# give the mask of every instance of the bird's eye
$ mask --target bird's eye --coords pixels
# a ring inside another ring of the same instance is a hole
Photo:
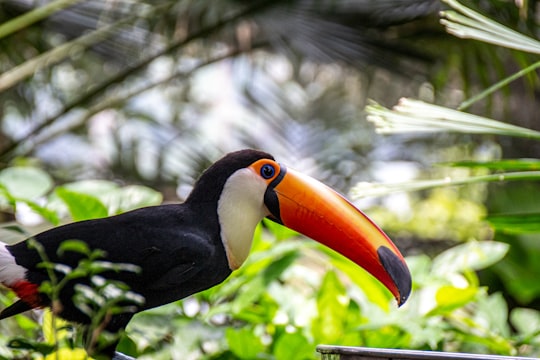
[[[269,164],[266,164],[262,166],[260,172],[261,176],[265,179],[269,179],[273,177],[275,173],[275,167]]]

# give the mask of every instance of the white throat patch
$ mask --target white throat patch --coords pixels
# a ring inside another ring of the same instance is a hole
[[[218,202],[218,217],[221,228],[221,236],[226,252],[230,269],[235,270],[239,268],[246,259],[250,251],[253,239],[254,231],[257,225],[264,217],[268,215],[268,211],[264,204],[264,196],[267,186],[266,182],[262,179],[253,171],[248,168],[244,168],[239,170],[232,174],[226,182]]]

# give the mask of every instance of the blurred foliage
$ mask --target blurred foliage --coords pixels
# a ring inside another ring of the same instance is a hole
[[[361,183],[354,193],[365,195],[375,192],[379,195],[397,190],[423,190],[452,185],[491,183],[485,201],[487,221],[495,231],[495,238],[512,245],[509,256],[490,271],[482,273],[482,279],[491,285],[491,290],[502,289],[512,308],[525,305],[538,308],[540,292],[535,280],[540,271],[535,260],[538,256],[539,229],[536,224],[539,211],[537,202],[533,200],[538,191],[536,185],[540,175],[536,168],[538,154],[526,158],[513,148],[503,152],[511,157],[506,159],[475,158],[459,161],[453,160],[445,164],[458,169],[465,169],[465,173],[440,179],[371,186]],[[411,99],[404,98],[391,110],[375,103],[367,106],[368,119],[376,124],[379,132],[400,134],[415,133],[450,133],[494,135],[526,139],[523,143],[537,143],[540,138],[540,132],[528,128],[460,111]],[[512,49],[518,49],[531,54],[540,55],[540,43],[535,36],[526,36],[500,24],[452,0],[447,0],[454,10],[444,12],[442,23],[456,36],[474,39]],[[516,73],[498,81],[476,95],[462,102],[457,108],[464,109],[491,96],[517,79],[526,76],[537,77],[538,60],[531,65],[524,63]],[[474,170],[481,170],[482,174],[466,173]],[[512,113],[512,122],[518,122]],[[518,157],[512,158],[517,153]]]
[[[500,293],[490,294],[479,282],[476,272],[499,262],[509,250],[509,245],[494,241],[470,242],[448,249],[432,259],[426,255],[408,256],[407,260],[413,275],[413,295],[402,308],[397,309],[391,294],[378,282],[358,266],[333,251],[310,240],[297,238],[295,232],[267,220],[256,231],[252,252],[246,263],[224,283],[187,299],[138,314],[128,328],[118,349],[141,359],[201,358],[210,359],[313,359],[317,343],[479,352],[536,356],[540,337],[530,320],[540,321],[540,312],[530,309],[514,308],[508,316],[508,306]],[[84,210],[85,218],[102,217],[104,208],[108,214],[161,201],[151,190],[142,187],[130,192],[111,183],[102,181],[70,184],[54,188],[50,186],[37,196],[47,199],[39,209],[56,210],[57,219],[64,210],[74,219]],[[82,340],[78,332],[66,331],[65,324],[56,324],[51,331],[49,319],[42,326],[31,313],[2,321],[0,356],[11,359],[41,353],[52,359],[54,355],[72,357],[81,356]],[[1,183],[7,189],[17,189],[17,196],[7,191],[2,195],[4,211],[23,211],[16,205],[35,200],[36,190],[30,187],[25,190],[16,187],[18,176],[10,176]],[[14,171],[33,171],[37,176],[36,186],[43,189],[49,182],[47,175],[37,168],[8,168]],[[71,241],[62,246],[94,257],[83,244]],[[14,300],[12,294],[2,294],[0,300],[5,306]],[[91,261],[82,263],[71,274],[82,274]],[[93,302],[101,295],[93,292],[90,297],[86,289],[83,294]],[[69,197],[59,196],[59,189],[71,188]],[[57,339],[59,348],[52,353],[51,338]],[[44,343],[27,339],[38,339],[43,331],[45,338]],[[77,299],[80,306],[87,306],[87,302]],[[96,195],[96,188],[100,189],[101,198]],[[127,204],[118,209],[118,203]],[[7,232],[14,228],[5,226]]]
[[[371,162],[373,158],[384,161],[377,149],[407,147],[407,141],[395,140],[393,145],[375,138],[369,127],[357,121],[368,97],[390,104],[400,96],[422,94],[425,99],[439,98],[443,103],[454,103],[461,93],[456,88],[471,92],[526,61],[526,54],[505,52],[495,47],[456,39],[446,34],[438,24],[438,11],[444,7],[438,0],[408,1],[223,1],[219,2],[184,0],[115,2],[100,0],[91,2],[58,1],[56,10],[24,26],[20,25],[0,38],[2,73],[0,84],[6,88],[0,94],[2,125],[1,157],[6,164],[18,156],[35,155],[52,166],[56,176],[68,180],[93,176],[142,181],[162,188],[177,183],[190,183],[202,168],[225,152],[242,147],[265,148],[284,161],[297,164],[345,192],[356,181],[372,175]],[[529,1],[526,8],[517,9],[512,3],[484,1],[476,5],[505,23],[515,25],[529,33],[534,29],[535,1]],[[27,1],[7,0],[0,5],[0,17],[16,24],[23,16],[15,17],[32,9]],[[416,152],[428,151],[445,145],[427,140]],[[51,53],[66,45],[74,47],[50,58]],[[81,37],[104,32],[90,43]],[[537,79],[532,77],[529,84],[535,86]],[[28,63],[41,56],[38,63]],[[421,157],[413,160],[425,164]]]
[[[133,1],[45,1],[40,9],[23,0],[0,1],[0,159],[0,203],[3,223],[2,240],[18,241],[23,235],[9,230],[20,227],[13,220],[29,225],[29,234],[43,229],[42,217],[55,226],[69,216],[76,220],[104,216],[186,195],[193,180],[206,166],[226,152],[243,147],[262,148],[344,192],[357,182],[429,179],[409,194],[395,193],[383,198],[358,200],[408,254],[416,289],[406,307],[395,311],[388,294],[365,273],[313,243],[302,240],[286,241],[295,235],[268,222],[259,230],[249,262],[228,282],[195,297],[138,315],[122,341],[121,351],[154,359],[312,358],[317,343],[537,355],[540,300],[539,269],[537,178],[522,180],[531,174],[516,174],[517,182],[500,184],[499,173],[538,171],[539,143],[496,134],[480,135],[470,131],[376,136],[362,113],[369,97],[386,107],[405,95],[450,107],[460,107],[485,118],[506,119],[529,135],[538,129],[538,54],[448,35],[439,24],[438,11],[449,9],[437,0],[407,1],[203,1],[199,0]],[[470,0],[462,3],[532,40],[538,37],[538,1]],[[26,356],[5,346],[5,337],[39,338],[40,326],[30,317],[22,316],[0,323],[0,357]],[[4,305],[12,301],[11,295],[1,294]],[[440,188],[450,182],[468,186]],[[158,191],[132,184],[148,184]],[[401,183],[399,191],[413,189]],[[475,242],[495,238],[498,242]]]

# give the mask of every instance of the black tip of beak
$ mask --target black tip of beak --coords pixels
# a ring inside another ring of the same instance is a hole
[[[382,246],[376,249],[381,263],[396,285],[399,292],[398,305],[400,306],[406,302],[411,292],[412,282],[410,273],[405,263],[393,252],[389,248]]]

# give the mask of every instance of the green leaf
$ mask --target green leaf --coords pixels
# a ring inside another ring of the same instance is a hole
[[[503,337],[487,332],[488,329],[482,329],[485,330],[478,335],[477,336],[479,324],[471,323],[472,328],[464,332],[455,331],[461,347],[467,348],[473,345],[483,345],[479,349],[479,351],[504,355],[511,355],[515,353],[515,349],[510,339],[506,339]]]
[[[30,235],[28,231],[21,226],[17,224],[12,224],[14,225],[10,225],[2,226],[2,230],[3,229],[15,232],[26,237],[29,237]]]
[[[540,139],[540,132],[526,128],[459,111],[449,108],[407,98],[401,98],[396,106],[391,110],[372,101],[365,109],[368,115],[367,120],[375,124],[377,132],[386,134],[407,133],[411,132],[422,133],[450,132],[455,133],[501,135]]]
[[[108,216],[108,211],[107,209],[100,200],[93,196],[72,191],[60,186],[55,192],[64,202],[67,206],[74,221],[78,221],[104,217]]]
[[[39,21],[43,20],[61,10],[72,5],[81,0],[56,0],[42,5],[31,10],[22,15],[15,17],[0,25],[0,38],[3,38],[9,35],[26,28]]]
[[[504,298],[501,293],[496,293],[489,296],[481,297],[477,303],[476,310],[474,316],[476,322],[488,328],[491,333],[505,337],[509,337],[510,331],[508,324],[508,306]]]
[[[66,321],[54,315],[51,310],[47,308],[43,313],[42,320],[42,324],[41,328],[45,342],[52,345],[55,343],[55,339],[59,340],[67,338],[71,328],[70,324]]]
[[[450,178],[427,180],[419,180],[391,183],[381,183],[359,182],[351,189],[351,196],[355,199],[377,196],[383,196],[398,192],[407,192],[425,190],[441,187],[450,186],[457,186],[490,182],[500,183],[504,181],[540,181],[540,171],[518,171],[516,172],[510,172],[482,175],[465,177],[460,179]]]
[[[0,184],[4,186],[10,195],[15,198],[21,199],[32,200],[41,197],[51,190],[53,182],[50,176],[41,169],[32,167],[11,167],[5,169],[0,172]]]
[[[87,269],[93,273],[100,273],[106,271],[113,271],[118,272],[122,271],[136,273],[140,273],[142,269],[138,266],[133,264],[125,263],[119,263],[104,261],[94,261],[96,260],[87,262]]]
[[[137,343],[130,337],[126,335],[122,336],[118,345],[115,350],[129,356],[136,357],[140,355],[138,351]]]
[[[540,312],[536,310],[532,309],[524,308],[514,308],[510,314],[510,320],[512,324],[518,332],[522,335],[537,335],[540,328]]]
[[[29,200],[25,200],[24,203],[25,203],[35,212],[54,225],[58,225],[59,224],[60,220],[56,212],[45,207],[41,206],[34,202]]]
[[[428,316],[439,315],[443,315],[451,312],[473,301],[477,296],[479,289],[475,287],[459,288],[451,286],[443,286],[437,290],[435,297],[437,305],[434,309],[429,312]]]
[[[257,273],[255,277],[244,284],[239,290],[239,294],[233,302],[232,305],[232,309],[235,314],[240,314],[244,312],[246,308],[250,308],[267,290],[268,287],[271,282],[279,278],[282,274],[294,261],[299,254],[295,251],[286,254],[277,260],[268,265],[262,272]]]
[[[480,270],[494,264],[503,258],[509,250],[509,245],[505,243],[490,241],[484,241],[480,242],[474,241],[456,246],[438,255],[433,261],[432,266],[434,273],[443,276],[447,276],[448,274],[465,272],[471,270]]]
[[[347,319],[347,315],[349,300],[345,288],[338,278],[334,271],[330,271],[325,275],[317,296],[317,304],[318,316],[312,321],[313,335],[317,343],[326,343],[339,344],[340,340],[343,336],[344,332],[344,325]]]
[[[489,215],[486,219],[495,230],[511,234],[540,233],[540,213],[530,213],[526,214],[505,214]]]
[[[70,191],[95,197],[97,199],[108,208],[108,212],[114,214],[119,213],[146,206],[159,205],[162,201],[162,194],[146,186],[132,185],[124,187],[120,187],[114,182],[103,180],[85,180],[66,184],[61,187]]]
[[[315,357],[313,344],[309,343],[305,336],[298,332],[292,333],[284,333],[279,337],[275,343],[273,353],[276,360],[297,360],[312,359]]]
[[[264,227],[270,231],[277,241],[281,241],[293,238],[300,235],[295,231],[288,228],[269,219],[264,218],[262,224],[263,222]]]
[[[362,335],[366,346],[374,348],[405,348],[410,346],[411,340],[412,335],[405,330],[402,326],[392,325],[388,325],[380,328],[375,331],[364,331]]]
[[[90,255],[91,251],[87,244],[83,241],[79,240],[64,240],[60,245],[58,248],[57,252],[58,256],[62,257],[66,251],[74,252],[88,256]]]
[[[146,206],[158,205],[162,203],[163,197],[161,193],[145,186],[135,185],[131,185],[119,189],[111,194],[118,199],[117,201],[118,205],[117,209],[114,209],[116,213],[123,212]]]
[[[443,163],[440,165],[458,167],[479,168],[483,168],[493,170],[520,171],[528,170],[535,171],[540,170],[540,159],[504,159],[500,160],[480,161],[467,160],[454,162]]]
[[[254,333],[252,329],[246,327],[241,329],[229,328],[226,329],[225,336],[230,349],[239,359],[255,359],[265,351],[265,347],[259,337]]]
[[[380,307],[381,309],[388,310],[390,306],[393,297],[389,290],[374,277],[365,270],[353,262],[343,256],[328,248],[322,246],[318,247],[324,252],[330,256],[332,265],[344,273],[355,284],[360,288],[361,288],[370,302]]]
[[[474,39],[504,47],[520,50],[536,54],[540,54],[540,44],[537,40],[517,32],[461,4],[455,0],[443,0],[456,11],[443,11],[441,15],[443,18],[441,22],[449,33],[457,37]]]
[[[53,351],[55,346],[50,344],[34,341],[22,338],[14,338],[8,342],[7,346],[14,349],[23,350],[31,350],[41,354],[46,355]]]
[[[264,271],[262,275],[263,275],[266,285],[275,280],[279,278],[283,273],[286,270],[293,264],[298,257],[299,253],[295,251],[291,251],[280,258],[271,263]]]
[[[41,283],[39,287],[39,291],[42,293],[47,294],[49,295],[53,293],[53,287],[50,281],[45,281]]]
[[[538,275],[540,272],[540,265],[538,261],[540,254],[540,250],[536,249],[538,242],[538,238],[534,237],[529,239],[520,239],[525,245],[522,249],[512,253],[503,261],[497,264],[495,269],[502,279],[509,294],[520,302],[525,304],[532,301],[540,295],[540,283],[538,280]],[[531,235],[523,235],[520,237],[527,237]],[[525,255],[524,251],[528,252]]]

